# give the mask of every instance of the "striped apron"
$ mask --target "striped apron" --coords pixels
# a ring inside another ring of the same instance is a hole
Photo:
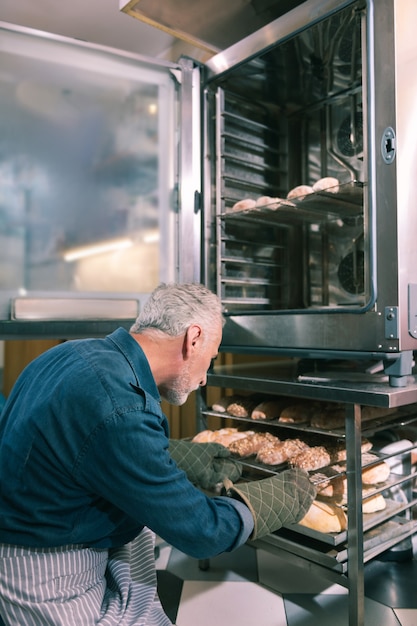
[[[0,543],[0,614],[7,626],[173,626],[165,614],[158,598],[154,551],[154,534],[145,527],[135,540],[121,548],[107,550],[72,546],[65,546],[57,548],[28,548]]]

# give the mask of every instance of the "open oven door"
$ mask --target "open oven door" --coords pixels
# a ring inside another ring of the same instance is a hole
[[[1,117],[0,168],[0,335],[3,339],[43,337],[58,338],[100,335],[112,330],[115,324],[129,326],[149,293],[162,281],[199,280],[200,220],[199,210],[200,174],[199,136],[193,135],[194,117],[200,114],[198,69],[190,61],[170,63],[0,22],[0,103]]]

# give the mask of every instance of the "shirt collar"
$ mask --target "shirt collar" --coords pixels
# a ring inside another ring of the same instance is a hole
[[[160,395],[157,387],[148,361],[140,345],[125,328],[121,327],[106,337],[114,343],[123,354],[133,370],[136,380],[137,386],[145,390],[149,393],[160,403]]]

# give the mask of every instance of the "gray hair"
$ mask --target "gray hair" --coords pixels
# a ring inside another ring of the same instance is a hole
[[[135,322],[130,329],[131,333],[139,334],[148,329],[157,330],[171,336],[180,336],[194,323],[200,323],[207,331],[213,328],[220,322],[224,324],[221,301],[217,296],[203,285],[195,283],[173,284],[161,283],[151,294]]]

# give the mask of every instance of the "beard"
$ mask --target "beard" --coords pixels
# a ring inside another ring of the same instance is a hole
[[[195,391],[196,387],[192,388],[189,367],[185,368],[180,377],[174,379],[170,385],[170,386],[160,390],[160,394],[166,401],[172,405],[179,406],[183,405],[192,391]]]

